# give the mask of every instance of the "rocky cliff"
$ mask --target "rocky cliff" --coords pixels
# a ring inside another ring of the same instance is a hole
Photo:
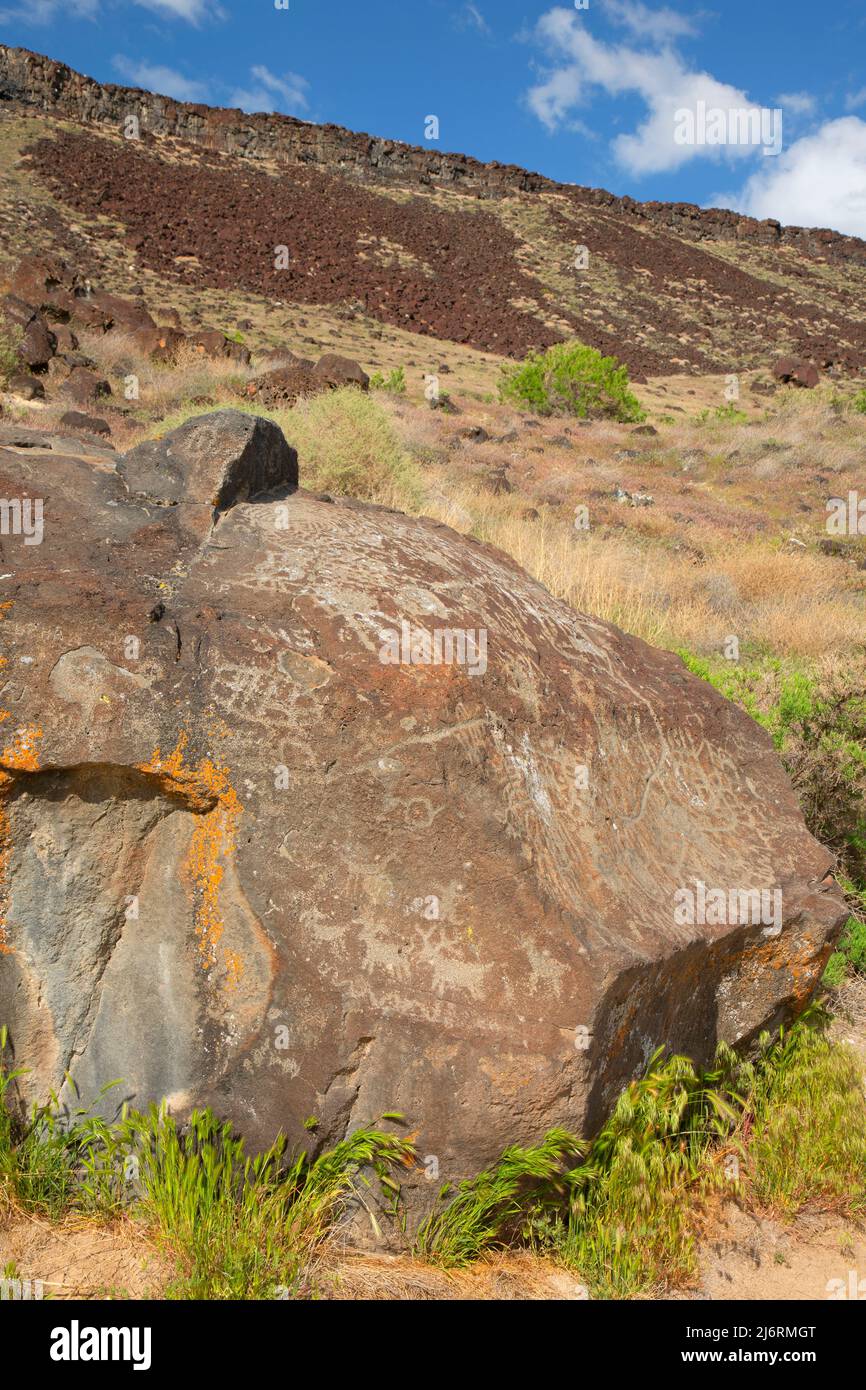
[[[688,203],[639,202],[629,197],[619,198],[603,190],[559,184],[537,173],[497,162],[483,163],[467,156],[404,144],[331,125],[314,125],[285,115],[257,114],[187,103],[128,87],[99,83],[50,58],[24,49],[0,45],[0,99],[35,107],[67,119],[119,128],[130,115],[137,115],[143,132],[168,136],[254,160],[282,160],[356,178],[392,180],[407,184],[442,185],[487,198],[523,191],[568,190],[580,202],[620,212],[624,217],[668,228],[680,236],[702,240],[731,240],[764,246],[786,245],[809,257],[866,265],[866,242],[825,229],[786,227],[772,219],[760,221],[721,209],[703,209]]]

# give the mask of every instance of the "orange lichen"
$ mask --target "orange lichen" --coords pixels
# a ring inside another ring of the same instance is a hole
[[[10,954],[11,948],[6,937],[6,915],[8,899],[7,871],[12,844],[9,817],[5,805],[5,799],[14,780],[14,772],[35,772],[39,767],[37,745],[42,736],[42,730],[34,726],[25,726],[16,730],[11,740],[0,753],[0,954]],[[9,711],[1,711],[0,720],[9,717]]]
[[[188,808],[199,813],[184,866],[193,891],[195,926],[202,966],[207,969],[216,964],[218,946],[225,930],[218,896],[224,876],[224,861],[233,851],[238,820],[243,810],[225,767],[206,756],[190,767],[185,761],[187,735],[181,734],[175,749],[164,757],[157,748],[149,762],[139,766],[141,771],[158,777],[168,791],[180,793]],[[229,987],[236,986],[242,970],[242,963],[233,951],[225,949],[223,953]]]

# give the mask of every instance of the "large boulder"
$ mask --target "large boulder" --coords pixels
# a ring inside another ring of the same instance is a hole
[[[708,1062],[719,1039],[742,1045],[802,1010],[818,981],[846,912],[828,853],[809,834],[768,734],[667,654],[559,602],[503,554],[434,522],[347,500],[319,499],[296,488],[297,458],[272,423],[229,412],[204,417],[122,457],[70,446],[0,447],[0,497],[45,499],[42,536],[3,535],[0,643],[5,664],[0,768],[3,952],[0,958],[0,1020],[9,1025],[26,1099],[62,1087],[68,1069],[87,1102],[112,1078],[125,1080],[98,1105],[167,1099],[177,1114],[208,1102],[259,1143],[285,1131],[291,1142],[325,1146],[390,1109],[402,1111],[422,1154],[438,1158],[439,1181],[460,1179],[492,1160],[506,1143],[535,1141],[553,1124],[588,1133],[660,1044]],[[433,1202],[432,1164],[407,1175],[406,1198],[415,1211]]]

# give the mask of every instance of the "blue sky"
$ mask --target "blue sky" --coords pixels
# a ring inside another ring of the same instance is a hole
[[[0,0],[0,39],[45,52],[103,81],[145,86],[187,100],[282,112],[424,145],[425,119],[439,117],[439,147],[536,169],[562,181],[600,186],[639,198],[720,204],[789,223],[828,226],[866,238],[866,8],[861,0],[837,0],[820,7],[811,0],[718,0],[713,4],[596,0],[535,5],[523,0],[232,0]],[[708,111],[782,110],[781,153],[766,155],[752,143],[678,141],[674,131],[680,112],[697,110],[701,101]]]

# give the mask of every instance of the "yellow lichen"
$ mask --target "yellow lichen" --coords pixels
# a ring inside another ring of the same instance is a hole
[[[233,851],[238,820],[243,810],[225,767],[206,756],[190,767],[185,760],[187,736],[182,733],[174,750],[164,757],[158,748],[148,763],[140,765],[141,771],[158,777],[167,789],[180,794],[191,810],[199,812],[184,865],[193,892],[195,927],[202,966],[207,969],[216,964],[218,946],[225,930],[220,905],[220,889],[224,876],[224,861]],[[242,963],[234,952],[224,949],[223,953],[229,987],[236,986],[242,970]]]
[[[14,773],[22,771],[33,772],[39,769],[37,745],[42,736],[42,730],[34,726],[25,726],[15,730],[13,737],[0,754],[0,954],[9,954],[12,949],[8,942],[6,934],[6,915],[8,903],[7,871],[11,849],[11,829],[5,801],[14,780]],[[1,711],[0,720],[9,717],[9,711]]]

